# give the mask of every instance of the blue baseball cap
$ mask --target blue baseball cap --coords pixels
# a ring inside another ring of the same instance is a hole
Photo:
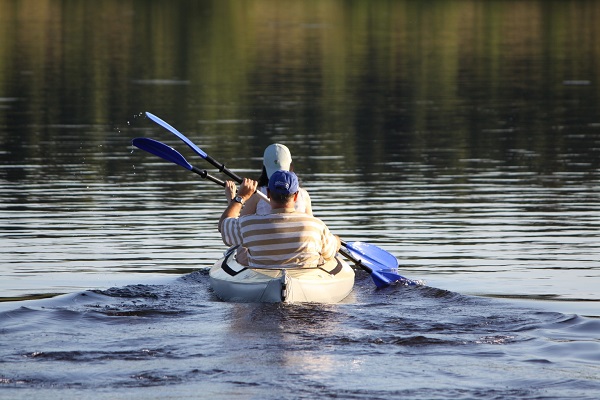
[[[271,192],[276,194],[287,195],[296,193],[299,189],[299,185],[298,180],[296,174],[290,171],[278,170],[273,173],[269,179],[268,187]]]

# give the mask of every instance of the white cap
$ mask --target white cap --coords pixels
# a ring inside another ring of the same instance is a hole
[[[263,165],[265,166],[267,175],[270,178],[273,173],[279,170],[289,171],[292,161],[291,154],[288,148],[284,145],[276,143],[268,146],[265,150],[263,160]]]

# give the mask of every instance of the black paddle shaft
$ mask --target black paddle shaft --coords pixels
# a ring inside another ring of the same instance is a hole
[[[221,186],[225,187],[226,183],[222,180],[211,175],[205,170],[202,170],[194,166],[193,165],[191,171],[197,174],[204,179],[206,179],[218,184]]]
[[[239,184],[243,183],[243,178],[236,174],[230,170],[223,164],[219,162],[207,154],[205,158],[207,161],[217,168],[220,172],[224,173],[230,177],[234,180]]]

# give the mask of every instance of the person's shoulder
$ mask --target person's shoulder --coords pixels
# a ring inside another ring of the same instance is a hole
[[[303,188],[299,188],[299,192],[298,201],[301,203],[307,204],[311,202],[311,199],[309,194],[307,190]]]
[[[258,221],[262,221],[266,219],[268,215],[266,214],[253,213],[251,214],[243,215],[238,218],[239,223],[242,224],[247,224],[249,223]]]
[[[303,196],[309,197],[309,193],[308,192],[305,188],[301,187],[300,190],[302,192]]]
[[[288,214],[289,215],[293,216],[293,218],[307,222],[314,223],[322,225],[326,225],[324,221],[319,218],[305,212],[299,211],[294,212],[296,213]]]
[[[251,214],[243,215],[242,215],[238,217],[238,219],[240,223],[247,220],[255,218],[258,214],[254,213]]]
[[[221,233],[228,232],[237,229],[238,225],[238,218],[230,217],[223,219],[220,226]]]

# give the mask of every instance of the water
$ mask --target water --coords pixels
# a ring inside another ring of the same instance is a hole
[[[393,1],[369,2],[278,2],[258,1],[150,2],[4,1],[0,9],[0,230],[0,398],[416,398],[596,398],[599,387],[599,366],[600,120],[598,116],[598,6],[595,2]],[[227,304],[217,300],[209,288],[206,269],[225,251],[215,225],[225,205],[221,188],[177,166],[130,147],[131,138],[145,136],[169,143],[199,168],[211,167],[172,135],[143,117],[146,109],[165,119],[210,154],[242,175],[257,175],[265,145],[278,140],[291,147],[295,167],[312,197],[314,210],[341,238],[375,243],[399,257],[401,275],[428,282],[424,287],[395,286],[378,291],[367,273],[358,270],[355,290],[343,303],[332,305]]]
[[[227,304],[216,301],[210,293],[205,272],[194,272],[165,285],[136,285],[101,291],[89,291],[58,297],[1,314],[3,338],[20,339],[3,341],[3,389],[8,396],[22,398],[34,396],[41,390],[50,398],[78,397],[113,398],[193,398],[197,397],[216,398],[367,398],[408,397],[413,398],[592,398],[598,387],[598,341],[592,338],[598,333],[598,320],[560,313],[538,311],[493,299],[469,296],[430,287],[397,287],[376,291],[368,277],[359,274],[356,290],[347,301],[336,305]]]

